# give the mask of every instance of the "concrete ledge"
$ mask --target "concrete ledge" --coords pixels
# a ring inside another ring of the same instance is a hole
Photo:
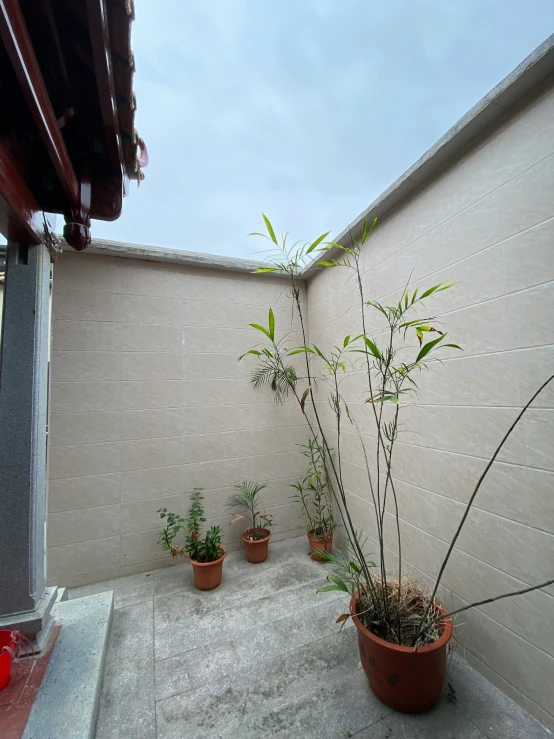
[[[174,263],[189,266],[231,271],[246,273],[250,273],[262,267],[267,266],[265,262],[193,252],[155,246],[141,245],[107,240],[93,239],[91,244],[85,253],[97,254],[127,258]],[[67,251],[72,251],[70,247],[64,246]]]
[[[66,737],[73,739],[93,739],[113,611],[113,591],[58,603],[52,608],[52,615],[62,628],[25,728],[22,739],[50,739]]]

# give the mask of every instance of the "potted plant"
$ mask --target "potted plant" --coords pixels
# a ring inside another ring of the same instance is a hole
[[[200,590],[208,591],[216,588],[221,584],[223,562],[227,553],[225,549],[221,544],[222,531],[220,526],[211,526],[202,539],[201,534],[201,525],[205,521],[203,503],[202,488],[194,488],[191,498],[191,505],[186,519],[174,513],[168,512],[167,508],[161,508],[157,511],[162,519],[166,520],[166,526],[159,534],[159,542],[164,550],[169,550],[172,557],[181,556],[187,556],[193,568],[194,584]],[[186,530],[185,545],[181,547],[176,546],[172,543],[181,530]]]
[[[333,503],[332,491],[324,464],[324,451],[317,438],[310,439],[306,445],[300,445],[303,455],[308,459],[308,470],[306,475],[302,480],[290,485],[298,492],[290,498],[301,504],[301,515],[305,518],[311,558],[316,561],[324,561],[325,557],[320,551],[332,553],[333,532],[336,527],[332,507]]]
[[[252,525],[240,536],[244,544],[246,557],[248,561],[255,564],[265,561],[268,555],[268,547],[271,534],[269,529],[272,525],[272,514],[262,514],[259,509],[263,509],[260,493],[268,484],[249,481],[244,481],[234,487],[236,493],[229,498],[227,504],[229,508],[243,510],[245,515],[237,515],[233,521],[241,520],[247,516]]]
[[[427,288],[402,289],[398,302],[390,305],[366,299],[360,264],[360,251],[377,223],[363,224],[361,240],[348,247],[326,240],[327,232],[310,244],[287,246],[287,234],[279,243],[269,219],[264,215],[268,240],[274,244],[268,258],[271,264],[258,272],[286,272],[290,278],[290,295],[300,320],[303,345],[289,350],[277,337],[274,314],[270,308],[267,326],[249,324],[265,336],[265,345],[254,347],[245,354],[256,357],[259,362],[251,378],[254,388],[259,386],[259,376],[272,378],[272,384],[279,387],[281,399],[293,395],[314,438],[322,440],[323,460],[338,513],[345,530],[348,550],[345,556],[322,552],[339,570],[328,575],[329,584],[320,590],[335,590],[350,594],[350,611],[337,619],[343,624],[351,617],[357,629],[361,663],[376,696],[386,704],[400,711],[422,712],[430,709],[438,698],[445,679],[447,647],[452,634],[453,616],[463,611],[510,596],[523,594],[553,584],[553,580],[447,611],[436,597],[447,564],[483,481],[513,429],[540,392],[554,379],[554,374],[533,395],[504,436],[479,479],[440,566],[434,586],[429,590],[408,576],[403,566],[401,520],[393,470],[395,444],[401,429],[399,421],[402,406],[417,392],[417,375],[427,368],[437,350],[461,348],[445,341],[446,336],[432,316],[426,315],[426,301],[453,286],[445,281]],[[302,310],[302,273],[319,249],[335,249],[340,257],[317,262],[322,268],[351,268],[359,294],[360,334],[348,336],[326,351],[308,342]],[[362,449],[367,473],[368,510],[374,518],[374,536],[378,548],[376,564],[367,557],[364,539],[353,517],[348,492],[343,481],[344,425],[356,431]],[[366,393],[355,413],[350,410],[341,390],[342,381],[350,368],[365,376]],[[371,462],[355,415],[366,410],[373,422],[375,444]],[[368,334],[366,311],[374,311],[383,328],[376,339]],[[327,400],[334,416],[332,423],[322,421],[322,404],[316,402],[315,388],[318,400]],[[294,355],[303,356],[303,374],[291,369]],[[332,432],[334,452],[329,444]],[[390,557],[395,558],[391,572]]]

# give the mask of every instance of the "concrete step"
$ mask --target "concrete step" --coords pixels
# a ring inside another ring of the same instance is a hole
[[[92,739],[94,735],[105,660],[113,612],[113,591],[56,603],[51,612],[56,622],[62,626],[58,639],[34,703],[22,739]]]

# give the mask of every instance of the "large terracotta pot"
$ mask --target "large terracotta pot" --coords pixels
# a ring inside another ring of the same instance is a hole
[[[332,534],[328,539],[323,539],[316,536],[309,532],[308,537],[311,559],[317,561],[326,561],[324,557],[316,553],[316,550],[325,551],[331,553],[332,549],[333,538]]]
[[[252,540],[248,538],[252,533],[254,529],[250,528],[243,533],[241,537],[244,544],[246,557],[248,561],[255,564],[265,561],[268,555],[268,546],[271,536],[271,532],[267,529],[261,529],[262,533],[265,535],[263,539],[256,540]]]
[[[357,629],[359,649],[361,662],[373,692],[381,702],[398,711],[413,713],[422,713],[431,709],[437,701],[443,686],[446,674],[447,646],[452,634],[452,621],[448,618],[444,621],[442,633],[438,640],[431,644],[418,647],[416,651],[409,647],[392,644],[372,634],[358,618],[356,596],[350,600],[350,612]],[[441,612],[446,613],[445,609],[441,606]]]
[[[199,590],[208,591],[217,588],[221,583],[223,562],[228,552],[223,547],[223,554],[220,558],[212,562],[197,562],[191,559],[190,562],[193,568],[194,584]]]

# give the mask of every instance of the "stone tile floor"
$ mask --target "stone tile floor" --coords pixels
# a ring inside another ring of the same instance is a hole
[[[186,564],[71,590],[70,599],[108,590],[114,590],[115,610],[97,724],[96,739],[244,739],[264,737],[315,739],[520,739],[545,739],[552,734],[457,656],[452,659],[448,679],[456,688],[457,704],[449,703],[444,695],[432,713],[421,716],[394,713],[373,697],[359,663],[355,631],[351,624],[339,634],[335,619],[345,610],[346,598],[335,593],[315,594],[316,587],[324,581],[327,565],[313,562],[307,555],[307,542],[303,537],[270,544],[269,560],[259,565],[248,564],[242,552],[233,552],[226,558],[222,585],[208,594],[193,589],[190,566]]]

